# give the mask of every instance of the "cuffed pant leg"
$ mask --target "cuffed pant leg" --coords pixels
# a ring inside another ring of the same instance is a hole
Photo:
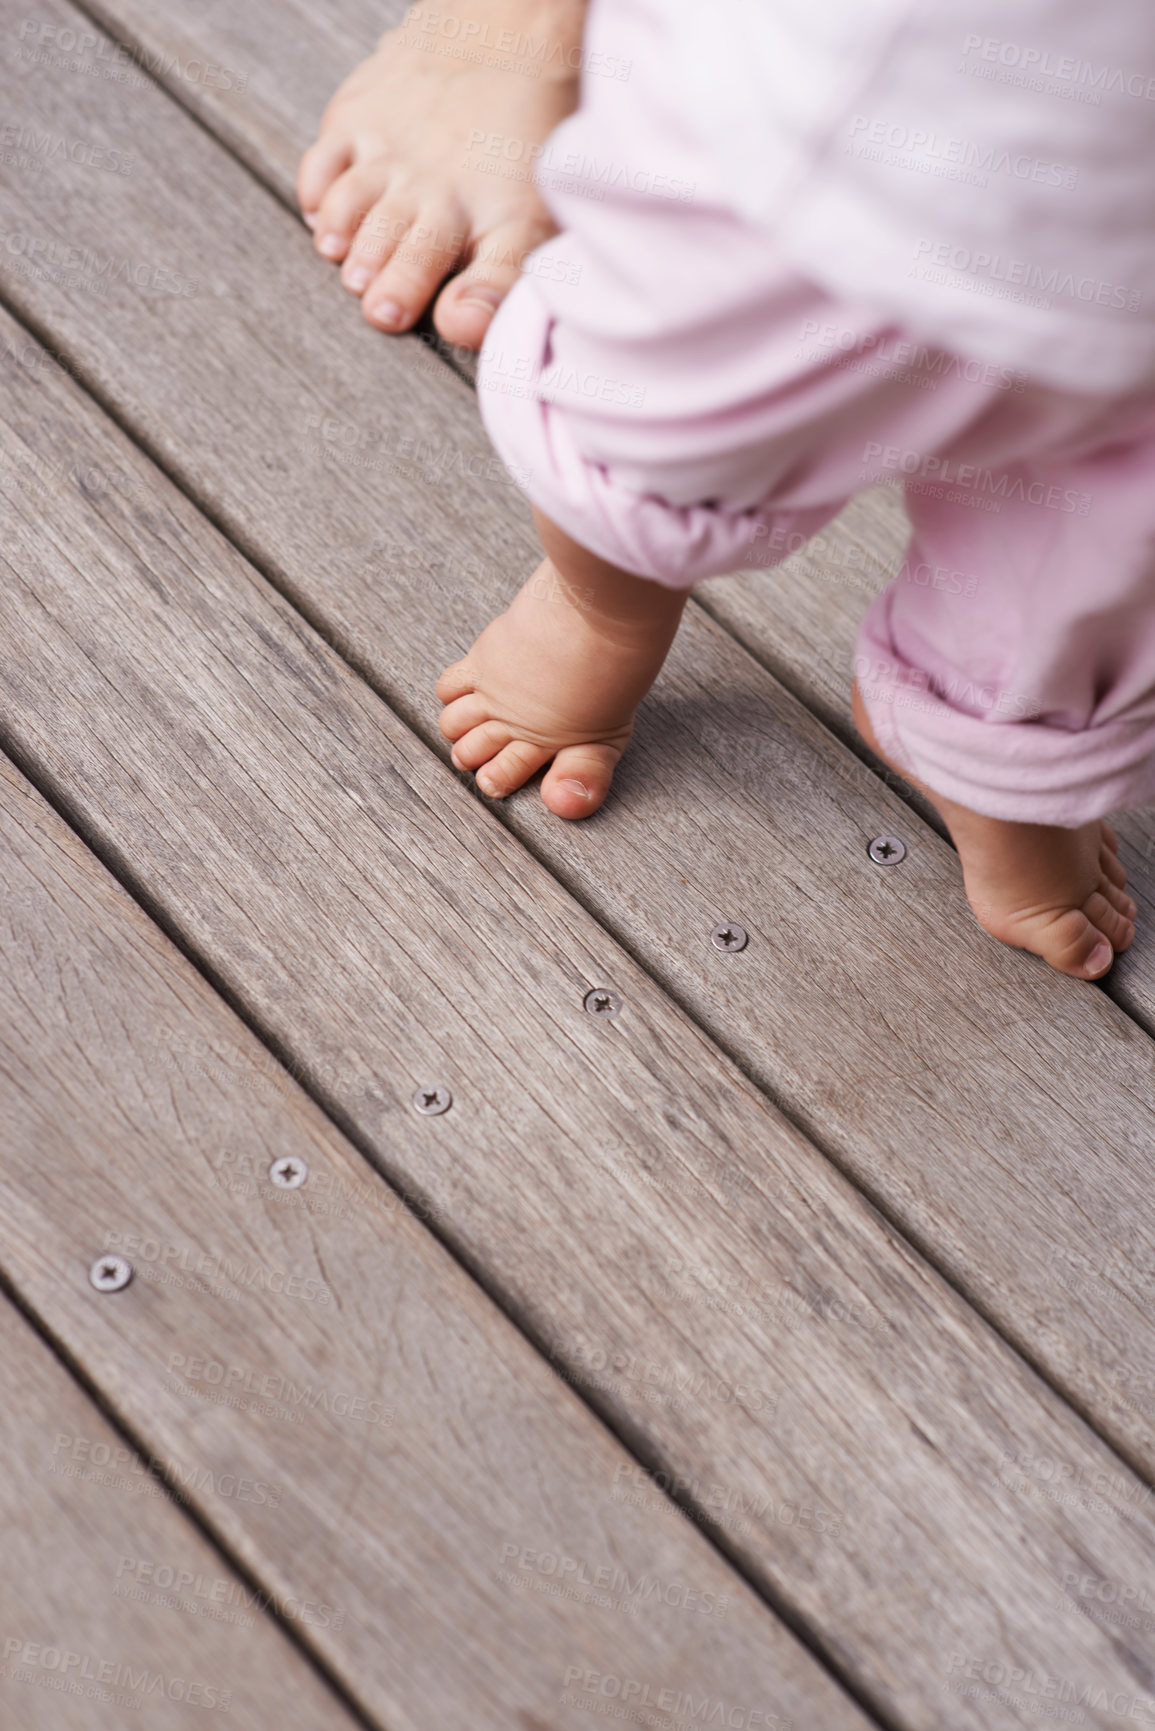
[[[992,471],[972,464],[964,485],[912,483],[906,492],[914,532],[900,575],[873,603],[860,627],[854,673],[879,745],[907,774],[972,810],[1001,819],[1074,827],[1111,810],[1155,801],[1155,426],[1148,435],[1065,463],[1040,461]]]

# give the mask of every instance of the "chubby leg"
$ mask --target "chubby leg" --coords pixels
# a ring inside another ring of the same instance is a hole
[[[444,705],[440,731],[454,743],[453,764],[476,772],[478,788],[490,797],[502,798],[520,787],[545,765],[552,764],[542,784],[542,799],[553,813],[568,820],[589,816],[604,802],[617,763],[632,734],[635,710],[656,678],[673,641],[689,593],[620,570],[578,546],[539,513],[535,517],[547,556],[505,612],[484,629],[466,656],[443,672],[435,690]]]
[[[524,256],[556,231],[531,179],[535,152],[553,128],[576,107],[585,0],[460,0],[454,11],[457,36],[449,41],[437,28],[442,15],[419,3],[339,88],[322,117],[319,137],[302,159],[298,176],[299,203],[321,255],[341,265],[342,283],[361,300],[366,319],[385,331],[403,331],[415,324],[450,272],[459,271],[437,297],[434,324],[447,341],[479,348],[496,308],[517,279]]]
[[[1012,821],[984,816],[936,793],[888,757],[879,746],[856,682],[852,698],[855,723],[868,746],[922,791],[941,814],[959,853],[968,900],[981,925],[996,939],[1039,955],[1062,973],[1093,980],[1108,972],[1116,953],[1127,949],[1133,941],[1136,904],[1126,893],[1126,874],[1117,856],[1117,839],[1109,824],[1096,819],[1075,828]]]

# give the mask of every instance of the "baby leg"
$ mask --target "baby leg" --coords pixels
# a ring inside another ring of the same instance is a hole
[[[553,761],[541,787],[546,807],[563,818],[588,817],[604,802],[616,764],[631,736],[636,708],[656,678],[675,635],[689,593],[620,570],[579,547],[539,513],[537,525],[547,557],[504,612],[483,631],[465,658],[444,671],[435,690],[444,705],[440,731],[454,743],[453,760],[456,767],[476,771],[479,790],[493,798],[504,798]]]
[[[1100,978],[1111,966],[1115,955],[1133,942],[1136,905],[1126,892],[1126,873],[1117,856],[1117,837],[1109,824],[1096,818],[1074,828],[1013,821],[985,816],[937,793],[907,768],[900,773],[929,798],[945,821],[959,854],[968,900],[981,925],[996,939],[1039,955],[1061,972],[1089,979]],[[855,721],[867,745],[894,768],[899,762],[882,749],[874,733],[861,692],[855,682],[852,698]]]
[[[959,852],[968,898],[981,925],[1000,940],[1038,954],[1063,973],[1098,979],[1133,941],[1135,911],[1106,812],[1155,798],[1155,559],[1152,554],[1155,424],[1148,408],[1149,431],[1121,429],[1086,456],[992,468],[971,464],[940,463],[936,482],[907,487],[915,538],[898,580],[874,603],[861,626],[856,663],[855,717],[868,745],[926,793],[944,818]]]

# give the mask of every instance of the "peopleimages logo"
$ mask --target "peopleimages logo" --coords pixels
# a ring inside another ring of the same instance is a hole
[[[1004,175],[1054,187],[1073,189],[1078,181],[1078,169],[1050,159],[1035,157],[1023,152],[1013,153],[995,146],[936,132],[932,128],[914,127],[887,119],[879,120],[860,115],[853,118],[844,152],[942,178],[970,178],[975,185],[986,186],[988,175]]]
[[[876,440],[864,444],[862,478],[875,483],[887,481],[890,475],[907,477],[907,485],[914,483],[918,491],[936,496],[931,489],[918,483],[932,482],[938,489],[955,489],[953,496],[998,510],[1003,503],[1018,502],[1070,514],[1089,515],[1093,495],[1004,471],[998,471],[924,451],[884,445]]]
[[[906,368],[910,371],[893,374],[902,382],[914,382],[916,377],[924,388],[934,388],[943,379],[959,378],[991,388],[1024,392],[1028,376],[1021,370],[950,354],[929,344],[896,337],[892,331],[867,328],[863,330],[808,318],[799,328],[799,354],[809,359],[824,359],[837,350],[844,365],[847,358],[864,359],[878,364],[873,376],[883,376],[884,369]]]
[[[90,1652],[81,1652],[12,1635],[4,1640],[5,1672],[17,1681],[43,1682],[47,1673],[61,1692],[102,1698],[101,1687],[123,1690],[142,1705],[147,1700],[163,1699],[216,1712],[229,1712],[232,1691],[209,1684],[150,1670],[147,1665],[104,1658]]]
[[[114,1594],[121,1597],[136,1597],[142,1602],[163,1602],[170,1608],[190,1610],[202,1615],[216,1616],[230,1609],[274,1609],[288,1620],[337,1630],[344,1626],[345,1612],[324,1602],[272,1595],[257,1587],[249,1587],[239,1580],[208,1576],[194,1570],[131,1556],[121,1556],[116,1570]],[[245,1616],[243,1626],[252,1626],[253,1619]]]
[[[1065,296],[1089,305],[1131,312],[1139,310],[1142,291],[1088,277],[1077,277],[1071,272],[952,243],[923,238],[916,243],[913,255],[915,272],[924,264],[992,285],[1004,285],[1042,296]]]
[[[1081,1573],[1077,1570],[1064,1570],[1062,1582],[1064,1592],[1072,1598],[1080,1598],[1111,1606],[1117,1605],[1124,1610],[1155,1612],[1155,1595],[1149,1595],[1147,1588],[1128,1585],[1091,1573]]]
[[[963,41],[963,70],[980,72],[983,63],[1022,75],[1035,88],[1046,78],[1085,92],[1084,100],[1098,102],[1104,93],[1117,93],[1144,100],[1155,100],[1155,76],[1106,64],[1097,65],[1074,56],[1056,54],[1048,49],[971,33]]]
[[[566,1586],[587,1588],[599,1595],[609,1595],[605,1602],[608,1606],[617,1598],[619,1609],[632,1614],[642,1605],[658,1603],[704,1616],[724,1616],[729,1606],[730,1595],[692,1586],[680,1579],[666,1580],[643,1573],[631,1576],[626,1568],[616,1564],[595,1565],[566,1554],[506,1543],[501,1553],[506,1576],[516,1582],[518,1571],[522,1576],[537,1577]]]
[[[1087,1710],[1147,1724],[1155,1723],[1155,1698],[1078,1682],[1028,1666],[1016,1666],[995,1658],[956,1652],[951,1655],[944,1689],[980,1699],[984,1692],[999,1701],[1039,1715],[1045,1713],[1044,1702],[1065,1706],[1073,1710],[1068,1716],[1081,1723],[1081,1712]]]
[[[228,1399],[261,1398],[296,1413],[319,1411],[331,1416],[371,1425],[392,1425],[396,1415],[394,1407],[385,1404],[379,1399],[307,1382],[299,1383],[279,1372],[263,1372],[237,1364],[230,1365],[201,1355],[170,1351],[167,1362],[168,1372],[198,1393],[203,1384]]]
[[[792,1731],[793,1721],[765,1707],[749,1707],[706,1694],[696,1697],[689,1691],[671,1687],[660,1687],[639,1678],[597,1671],[580,1665],[566,1667],[562,1704],[608,1714],[611,1710],[600,1703],[618,1702],[621,1708],[612,1716],[641,1718],[640,1709],[648,1709],[689,1725],[728,1727],[732,1731]]]

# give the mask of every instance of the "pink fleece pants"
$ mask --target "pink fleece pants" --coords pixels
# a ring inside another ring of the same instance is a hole
[[[1155,395],[1098,399],[1040,386],[1011,371],[932,349],[900,328],[880,323],[761,258],[754,300],[741,310],[742,370],[730,372],[729,335],[648,337],[621,347],[551,313],[533,279],[521,281],[495,320],[478,380],[483,413],[499,451],[539,507],[578,541],[627,570],[676,587],[722,572],[776,565],[830,520],[855,493],[880,482],[902,488],[914,532],[894,581],[871,605],[860,627],[854,672],[880,746],[905,772],[973,810],[999,818],[1069,826],[1155,798]],[[581,237],[570,232],[548,244],[542,262],[585,263]]]

